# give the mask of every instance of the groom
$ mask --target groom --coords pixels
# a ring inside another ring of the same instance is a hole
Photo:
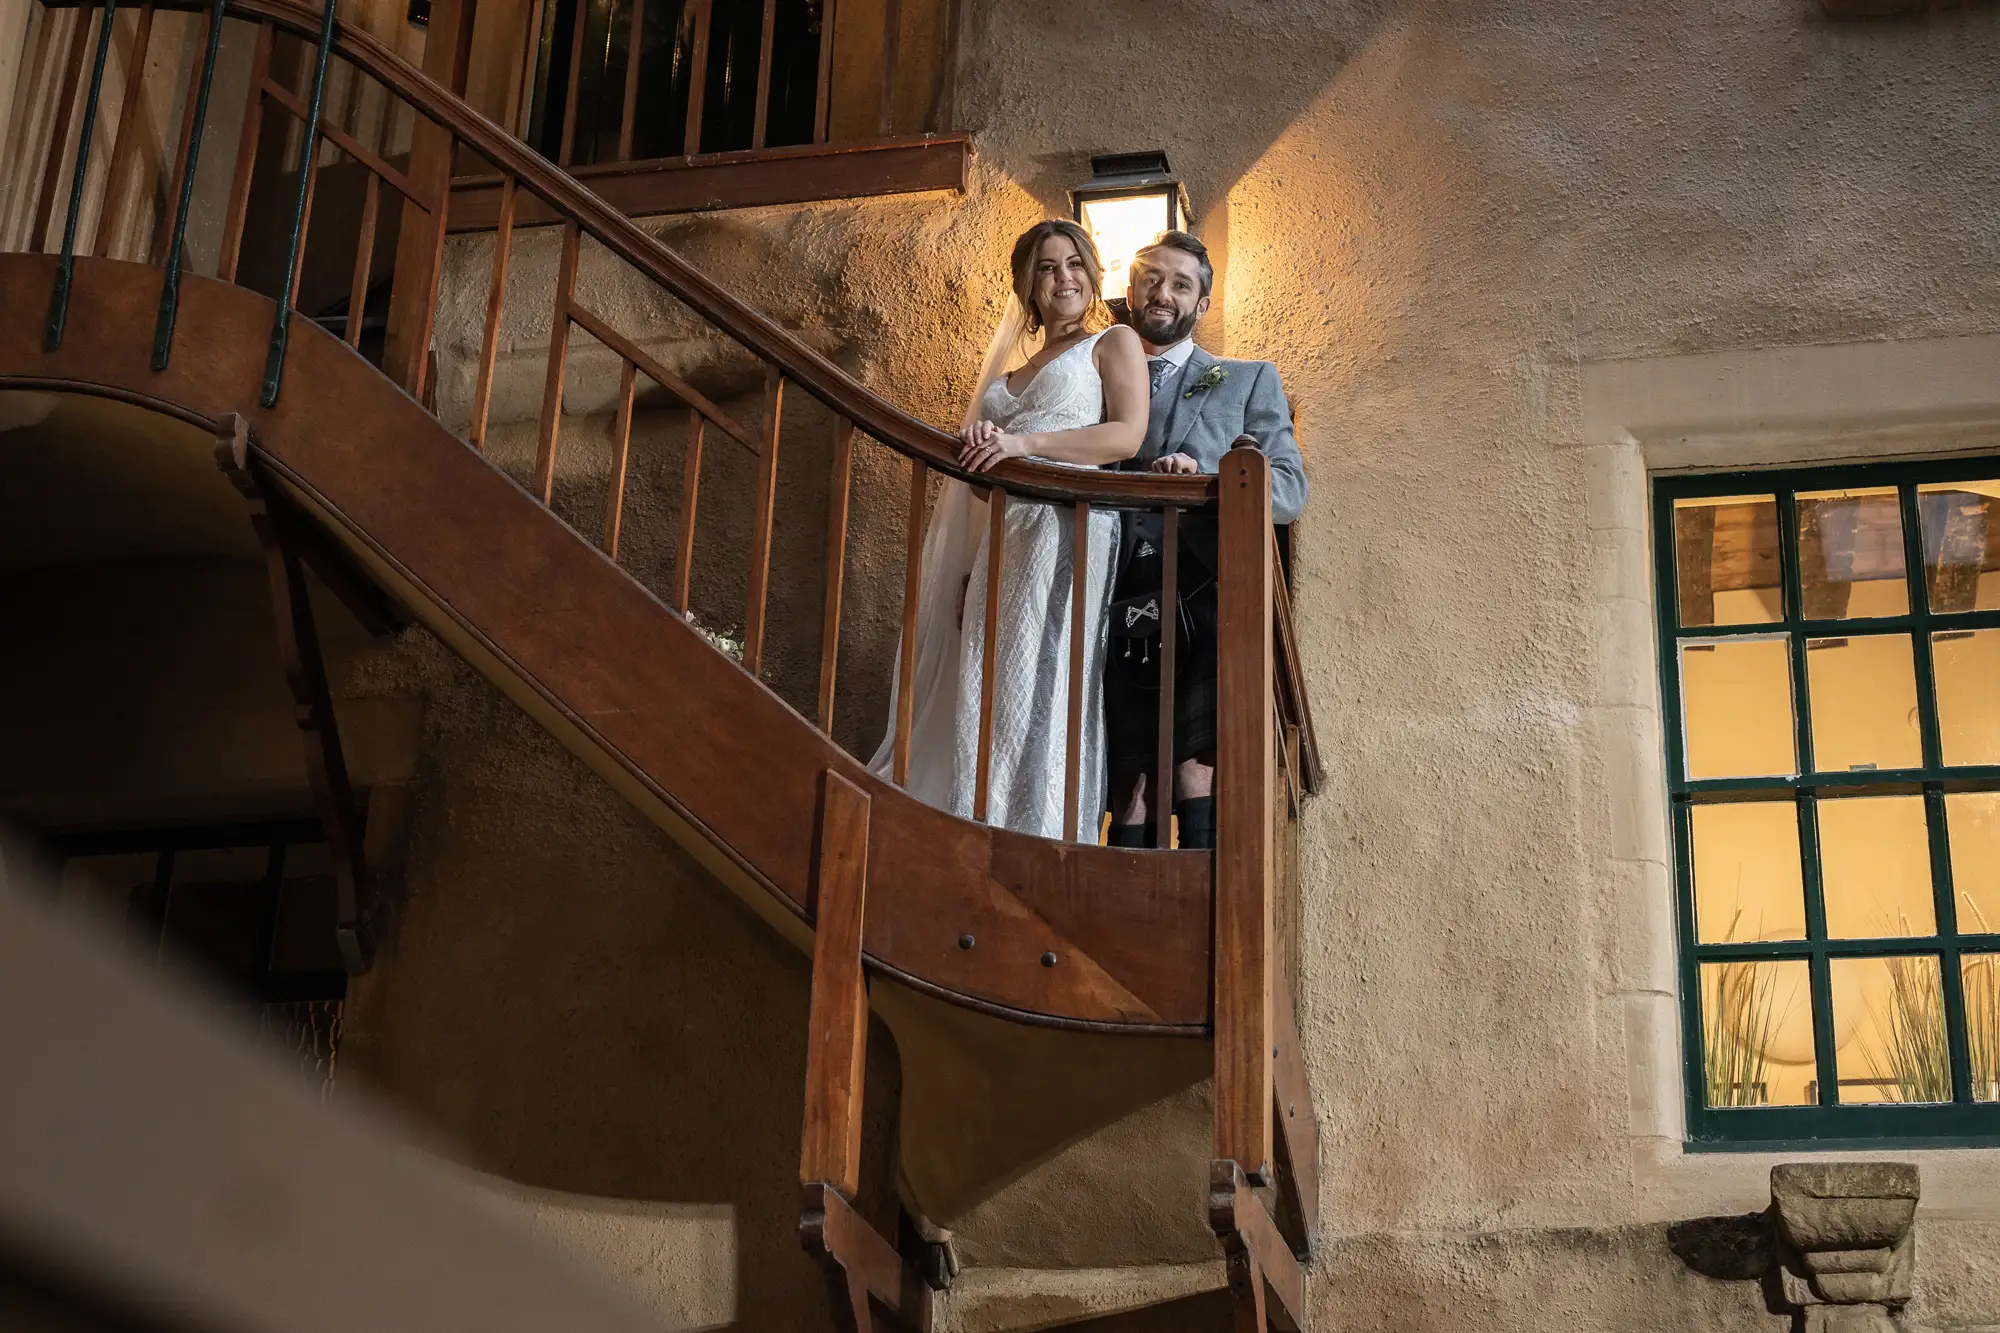
[[[1153,847],[1159,689],[1159,632],[1178,632],[1174,694],[1174,805],[1182,848],[1213,848],[1215,835],[1213,798],[1217,661],[1217,524],[1212,514],[1185,514],[1180,521],[1176,611],[1162,612],[1163,569],[1160,516],[1128,512],[1123,527],[1105,691],[1112,813],[1109,841],[1114,846]],[[1152,393],[1148,431],[1139,454],[1124,467],[1168,473],[1214,473],[1238,436],[1250,435],[1269,460],[1274,522],[1291,523],[1307,502],[1307,485],[1288,407],[1275,366],[1267,362],[1218,359],[1192,343],[1192,330],[1209,308],[1214,270],[1203,242],[1187,232],[1168,231],[1138,253],[1131,265],[1127,298],[1131,321],[1149,358]]]

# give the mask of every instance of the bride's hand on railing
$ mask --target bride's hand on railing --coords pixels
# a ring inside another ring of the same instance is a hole
[[[991,421],[979,421],[960,431],[959,464],[971,472],[985,472],[1008,458],[1025,456],[1028,452],[1027,436],[1008,434]]]

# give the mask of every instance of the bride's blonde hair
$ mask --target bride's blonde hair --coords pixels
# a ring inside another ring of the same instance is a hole
[[[1112,313],[1101,297],[1103,265],[1095,245],[1088,232],[1076,222],[1065,219],[1048,219],[1033,225],[1017,239],[1012,252],[1013,291],[1026,315],[1025,334],[1039,334],[1043,328],[1043,318],[1033,299],[1034,269],[1042,244],[1052,236],[1062,236],[1072,241],[1084,264],[1092,293],[1091,304],[1084,314],[1084,327],[1092,333],[1108,327],[1114,322]]]

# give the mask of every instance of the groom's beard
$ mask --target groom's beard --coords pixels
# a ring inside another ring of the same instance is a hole
[[[1157,347],[1165,348],[1175,345],[1190,335],[1197,321],[1197,315],[1192,310],[1172,317],[1164,310],[1148,308],[1137,312],[1134,322],[1136,329],[1146,341]]]

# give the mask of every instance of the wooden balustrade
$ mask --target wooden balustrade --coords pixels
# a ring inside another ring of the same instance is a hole
[[[683,617],[691,613],[705,439],[719,432],[755,460],[746,548],[723,555],[744,562],[741,666],[758,677],[776,657],[770,617],[781,483],[813,455],[800,434],[826,417],[831,466],[818,623],[782,642],[818,644],[814,720],[830,735],[838,692],[852,487],[865,450],[885,450],[908,466],[891,769],[896,784],[909,779],[927,528],[934,479],[963,481],[984,498],[986,529],[974,818],[993,809],[996,702],[1008,656],[1000,645],[1009,523],[1024,505],[1050,506],[1069,532],[1064,838],[1096,840],[1096,813],[1083,786],[1091,580],[1094,514],[1158,513],[1164,554],[1158,747],[1152,779],[1159,846],[1171,843],[1180,536],[1186,514],[1213,509],[1219,528],[1218,720],[1212,950],[1216,1100],[1212,1216],[1246,1307],[1297,1314],[1298,1263],[1314,1224],[1317,1145],[1287,965],[1273,913],[1301,799],[1319,785],[1321,766],[1290,605],[1272,535],[1269,465],[1255,448],[1233,450],[1215,478],[1084,470],[1013,461],[978,476],[959,467],[956,440],[885,403],[791,333],[750,309],[590,192],[370,38],[292,0],[210,0],[173,155],[153,196],[173,202],[147,257],[164,268],[154,366],[163,368],[172,349],[176,290],[223,22],[254,23],[256,39],[216,274],[234,282],[258,191],[256,173],[283,165],[259,149],[260,121],[273,105],[304,127],[295,176],[278,182],[290,231],[262,395],[267,408],[278,399],[322,166],[328,153],[360,167],[359,228],[352,260],[341,258],[349,346],[358,350],[385,185],[424,228],[398,241],[392,281],[405,335],[428,353],[452,194],[418,151],[400,168],[329,111],[324,94],[331,60],[385,87],[447,162],[462,146],[486,158],[501,173],[500,214],[463,438],[490,453],[511,262],[523,196],[559,220],[561,253],[545,308],[552,312],[539,400],[519,420],[536,424],[526,490],[554,511],[577,329],[616,364],[607,466],[590,536],[613,562],[624,557],[634,452],[654,447],[640,420],[663,406],[684,414],[678,523],[663,601]],[[894,1302],[894,1252],[850,1212],[866,1001],[862,953],[870,798],[828,770],[821,814],[811,1071],[804,1172],[809,1237],[855,1299]],[[723,370],[674,366],[646,331],[622,328],[578,296],[586,260],[595,290],[606,275],[645,294],[616,308],[666,310],[729,349]],[[124,120],[142,100],[126,87],[104,187],[108,203],[137,190]],[[273,46],[281,34],[305,42],[311,80],[303,94],[272,79]],[[72,259],[92,148],[87,132],[78,136],[61,275]],[[83,10],[72,30],[59,97],[74,101],[91,23]],[[761,410],[754,429],[738,416],[746,362],[761,376]],[[382,369],[420,401],[427,377],[405,375],[392,337]],[[60,276],[51,300],[51,351],[60,339],[68,289]],[[34,233],[45,241],[54,205],[45,168]],[[82,105],[83,126],[96,121],[101,67]],[[1280,1185],[1277,1221],[1253,1186]],[[155,21],[148,5],[136,27],[141,52]],[[824,412],[787,412],[801,393]],[[326,802],[351,806],[351,795],[333,783]],[[101,56],[115,6],[107,0],[98,48]],[[61,134],[50,149],[58,168],[69,150]]]
[[[610,29],[620,23],[616,4],[595,7],[590,0],[543,0],[558,7],[550,14],[537,2],[516,52],[519,68],[509,99],[508,124],[526,136],[540,134],[560,165],[631,163],[640,157],[639,131],[645,117],[682,123],[678,154],[687,158],[789,146],[890,139],[898,133],[931,135],[950,130],[962,0],[923,0],[938,11],[916,25],[935,34],[936,47],[904,58],[905,0],[879,0],[879,33],[864,33],[870,19],[865,6],[829,0],[795,14],[781,14],[777,0],[756,4],[756,40],[746,47],[712,45],[717,0],[681,0],[666,65],[675,86],[660,91],[646,82],[648,10],[663,0],[625,0],[622,57]],[[726,142],[710,130],[711,66],[719,61],[729,95],[750,98],[748,133]],[[811,125],[779,136],[771,120],[783,77],[811,79]],[[899,92],[918,77],[930,84],[921,122],[898,125]],[[589,108],[605,103],[614,84],[618,114],[613,155],[601,155],[598,142],[610,127],[596,124]],[[815,58],[780,70],[777,56],[781,41],[789,47],[811,42]],[[836,60],[836,40],[844,35],[843,45],[865,38],[862,47]],[[854,88],[852,74],[872,67],[867,88]],[[834,86],[841,71],[848,72],[846,105]],[[605,28],[593,29],[594,11],[603,15]],[[563,77],[555,78],[559,53]],[[586,40],[600,30],[604,41]]]
[[[578,328],[618,364],[609,465],[595,538],[614,560],[620,556],[636,429],[661,396],[686,410],[680,513],[666,600],[683,615],[691,609],[704,443],[712,430],[736,442],[755,459],[741,625],[743,667],[759,675],[766,665],[784,402],[788,389],[802,391],[833,412],[833,480],[828,508],[815,720],[830,731],[838,692],[849,492],[858,450],[884,448],[903,456],[909,468],[903,574],[902,645],[894,664],[892,775],[900,784],[909,777],[925,535],[934,473],[967,481],[986,498],[987,534],[977,756],[971,815],[984,819],[992,806],[995,697],[1000,685],[1004,555],[1010,505],[1056,504],[1070,529],[1069,646],[1064,700],[1065,838],[1096,837],[1096,818],[1082,789],[1093,512],[1141,510],[1159,513],[1164,553],[1158,749],[1150,784],[1158,845],[1171,845],[1179,534],[1182,512],[1206,505],[1215,480],[1010,464],[974,478],[957,467],[955,441],[876,398],[787,332],[750,310],[567,177],[368,37],[290,0],[213,0],[200,78],[191,78],[167,194],[179,196],[166,263],[179,264],[221,22],[248,21],[256,34],[216,270],[224,281],[235,281],[254,197],[256,175],[275,166],[260,146],[264,117],[272,106],[304,128],[292,177],[288,243],[264,396],[276,401],[292,304],[300,290],[322,164],[329,152],[360,168],[360,222],[353,254],[343,273],[347,342],[359,349],[385,187],[439,239],[454,201],[442,177],[391,161],[323,107],[329,61],[382,86],[451,157],[464,145],[501,171],[500,213],[465,438],[476,448],[488,444],[520,201],[527,196],[563,220],[529,489],[546,505],[554,502],[565,402]],[[643,333],[624,332],[579,299],[576,285],[586,253],[750,355],[763,371],[763,409],[754,430],[646,348]],[[1320,763],[1286,590],[1278,582],[1263,615],[1276,639],[1256,697],[1274,700],[1276,753],[1285,758],[1294,798],[1317,784]],[[396,296],[422,297],[413,320],[426,331],[434,315],[440,256],[429,240],[414,249],[399,242],[392,281]],[[64,57],[58,124],[70,122],[92,29],[104,50],[109,28],[77,10]],[[140,73],[123,91],[106,202],[133,190],[125,114],[139,102]],[[280,35],[301,41],[309,81],[296,90],[273,76],[273,48]],[[52,213],[54,169],[64,158],[59,139],[44,174],[37,224],[45,231]],[[171,270],[155,360],[163,362],[171,341]],[[80,203],[90,147],[86,135],[79,145],[71,212]],[[139,52],[155,21],[151,3],[138,19]],[[1250,708],[1224,687],[1225,710]],[[393,375],[415,394],[424,378]]]
[[[580,187],[367,37],[289,0],[215,0],[201,78],[188,80],[190,95],[170,184],[181,187],[168,263],[178,263],[222,14],[255,24],[256,37],[216,273],[235,281],[258,171],[271,169],[271,154],[259,152],[262,121],[271,106],[304,126],[291,192],[290,231],[265,390],[267,401],[277,397],[291,304],[299,291],[322,159],[330,151],[361,167],[360,227],[346,281],[346,341],[358,348],[384,186],[440,234],[453,200],[443,182],[387,160],[323,107],[328,64],[335,59],[382,86],[445,143],[447,157],[461,144],[493,161],[505,178],[465,439],[483,448],[490,432],[518,200],[529,195],[564,218],[529,489],[546,505],[553,502],[575,328],[617,360],[610,463],[596,538],[615,560],[620,553],[636,424],[657,402],[638,396],[640,376],[687,413],[680,517],[667,601],[685,615],[691,605],[703,447],[710,430],[734,441],[756,459],[742,616],[742,665],[754,675],[765,668],[784,402],[788,389],[800,390],[833,412],[833,487],[827,513],[816,718],[830,730],[837,691],[850,487],[858,448],[885,448],[904,457],[910,470],[905,529],[901,650],[894,664],[893,777],[907,781],[915,699],[925,530],[933,472],[972,483],[986,498],[987,535],[976,779],[971,814],[984,819],[992,803],[996,678],[1006,660],[999,611],[1010,505],[1052,503],[1064,510],[1071,537],[1065,729],[1065,837],[1096,836],[1096,818],[1082,788],[1093,513],[1137,509],[1158,512],[1165,541],[1158,751],[1151,782],[1160,845],[1170,844],[1179,533],[1182,511],[1206,505],[1215,480],[1010,464],[976,478],[957,467],[955,441],[875,398],[790,334],[747,308]],[[578,299],[577,284],[587,245],[590,255],[748,353],[763,370],[763,409],[755,430],[645,348],[643,333],[626,333]],[[1320,764],[1286,590],[1266,577],[1272,591],[1256,614],[1224,604],[1224,639],[1245,642],[1263,624],[1273,637],[1255,677],[1233,677],[1222,686],[1225,734],[1253,727],[1286,762],[1295,795],[1317,784]],[[398,247],[393,285],[424,297],[420,325],[432,320],[439,267],[435,246]],[[281,33],[303,41],[311,78],[303,92],[283,85],[272,73],[273,46]],[[73,100],[87,46],[88,9],[79,11],[64,60],[63,94]],[[129,154],[114,146],[110,191],[127,192]],[[1249,559],[1260,571],[1275,567],[1267,522]],[[89,151],[88,136],[80,142],[71,213],[81,200]],[[162,340],[171,340],[170,292],[162,300]],[[42,225],[53,208],[45,170]],[[154,21],[149,6],[138,21],[143,34]],[[121,107],[139,105],[128,86]]]

